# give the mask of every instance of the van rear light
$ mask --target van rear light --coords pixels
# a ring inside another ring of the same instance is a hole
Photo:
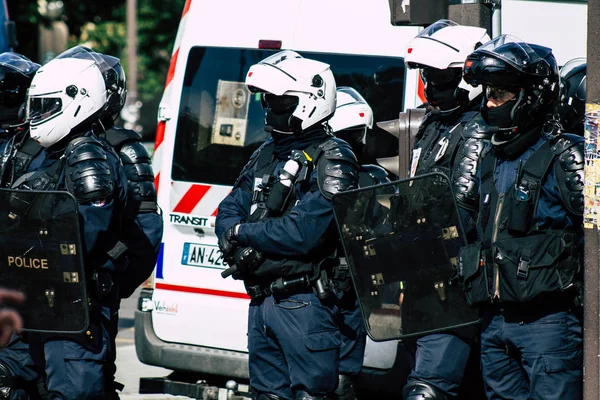
[[[259,40],[259,43],[258,48],[261,49],[270,49],[277,50],[281,49],[282,45],[282,41],[280,40]]]

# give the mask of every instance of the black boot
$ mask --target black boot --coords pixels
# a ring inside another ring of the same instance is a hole
[[[438,389],[431,385],[425,382],[419,381],[413,381],[404,386],[403,393],[404,400],[448,400],[445,394]]]

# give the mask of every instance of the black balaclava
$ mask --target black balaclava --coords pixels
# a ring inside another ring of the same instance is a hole
[[[512,99],[507,101],[503,104],[497,107],[490,108],[485,104],[481,111],[481,114],[485,122],[490,126],[494,126],[500,128],[509,128],[514,126],[513,115],[513,109],[516,104],[517,100],[516,99]]]
[[[425,95],[427,102],[443,111],[451,110],[458,106],[456,97],[455,97],[457,88],[461,78],[460,75],[458,78],[450,82],[436,85],[434,84],[428,83],[425,89]]]

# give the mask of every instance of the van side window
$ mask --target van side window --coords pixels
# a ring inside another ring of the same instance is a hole
[[[264,115],[259,94],[252,94],[244,87],[244,80],[250,66],[265,58],[274,51],[253,49],[205,47],[193,47],[188,57],[177,124],[172,173],[172,180],[225,185],[232,185],[252,153],[269,135],[264,130]],[[403,100],[405,72],[403,59],[396,57],[379,57],[324,53],[300,52],[303,56],[329,63],[339,86],[351,86],[360,92],[370,104],[374,112],[375,121],[383,121],[397,118],[399,112],[403,110]],[[374,163],[375,157],[389,157],[397,154],[397,140],[375,126],[365,150],[366,162]]]

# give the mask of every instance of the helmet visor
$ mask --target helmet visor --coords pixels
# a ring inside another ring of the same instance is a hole
[[[268,93],[263,93],[263,106],[267,109],[271,110],[273,113],[282,115],[283,114],[291,114],[299,103],[299,99],[297,96],[285,95],[278,96]]]
[[[436,22],[425,29],[417,35],[417,37],[424,38],[430,38],[438,31],[445,28],[453,26],[460,26],[456,22],[449,20],[443,19]]]
[[[580,57],[582,58],[577,58],[570,60],[566,63],[564,65],[560,70],[560,76],[562,80],[567,79],[573,74],[579,72],[579,70],[586,68],[586,58]]]
[[[481,46],[477,51],[478,52],[486,53],[502,60],[519,70],[526,70],[530,64],[531,65],[537,62],[542,58],[526,43],[513,35],[501,35]]]
[[[36,125],[44,122],[56,116],[62,112],[62,100],[58,97],[30,97],[27,104],[26,115],[31,125]]]
[[[349,104],[354,102],[358,103],[362,103],[366,104],[366,101],[358,91],[351,87],[339,87],[337,88],[338,96],[338,98],[340,93],[341,93],[345,94],[350,97],[353,101],[344,101],[343,104]],[[348,97],[347,100],[349,100]],[[340,105],[339,103],[338,106]]]
[[[31,61],[27,58],[18,54],[10,52],[6,52],[1,54],[0,55],[0,65],[4,68],[10,69],[14,71],[22,74],[28,76],[32,74],[39,69],[40,65]]]
[[[457,81],[457,78],[460,78],[462,73],[462,69],[458,68],[437,69],[435,68],[421,68],[420,72],[423,82],[427,84],[428,83],[432,85],[443,85],[448,83]]]
[[[62,53],[55,58],[58,59],[73,58],[94,61],[103,75],[108,71],[113,69],[121,62],[118,58],[98,53],[84,46],[76,46]]]

